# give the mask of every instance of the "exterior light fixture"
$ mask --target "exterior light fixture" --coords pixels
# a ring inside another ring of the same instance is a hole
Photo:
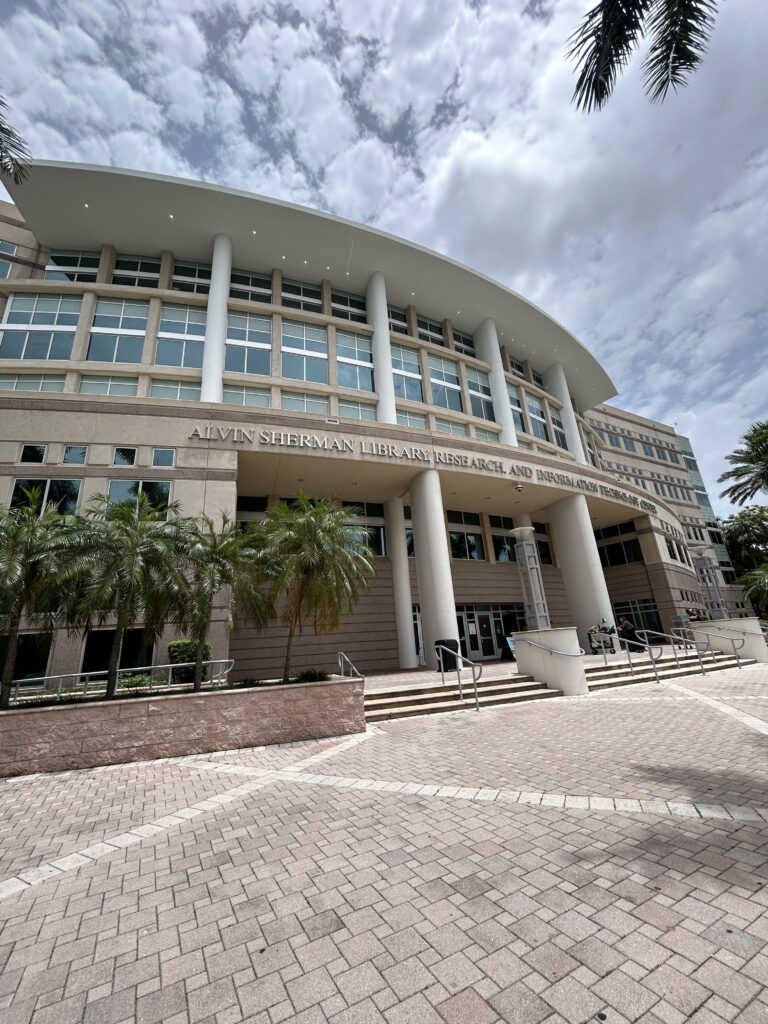
[[[88,209],[89,208],[89,204],[88,203],[84,203],[84,208]]]

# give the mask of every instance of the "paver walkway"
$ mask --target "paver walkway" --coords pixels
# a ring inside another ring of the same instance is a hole
[[[580,1024],[587,1021],[654,1024],[767,1024],[768,1013],[768,665],[656,685],[640,685],[578,698],[385,723],[361,737],[0,781],[0,1024],[163,1022],[343,1024]]]

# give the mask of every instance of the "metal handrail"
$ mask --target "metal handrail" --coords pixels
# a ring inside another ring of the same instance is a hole
[[[460,662],[471,667],[472,677],[475,698],[476,710],[480,711],[479,697],[477,684],[481,677],[483,668],[482,663],[474,662],[459,651],[455,651],[450,648],[440,644],[434,644],[434,651],[445,652],[452,656],[456,659],[456,669],[460,698],[463,702],[463,690],[462,686]],[[445,686],[445,677],[443,661],[443,657],[441,653],[438,659],[440,668],[443,686]],[[480,669],[476,676],[475,669]]]
[[[637,635],[645,637],[645,642],[649,642],[647,638],[650,636],[660,637],[665,639],[671,641],[671,649],[675,662],[676,668],[680,668],[680,663],[678,651],[678,647],[682,647],[685,650],[692,649],[696,654],[700,664],[701,674],[704,675],[705,671],[701,646],[702,642],[679,635],[665,633],[660,631],[648,630],[637,630]],[[705,642],[705,648],[710,647]]]
[[[663,652],[662,645],[651,646],[648,642],[633,640],[623,637],[619,634],[610,634],[602,632],[597,632],[589,635],[593,637],[600,637],[618,641],[620,650],[623,643],[626,647],[627,659],[631,674],[634,675],[634,665],[632,659],[630,645],[637,647],[648,654],[657,684],[660,681],[656,662],[661,659]],[[602,650],[605,667],[608,663],[604,645]],[[658,649],[658,655],[654,655],[654,649]]]
[[[735,658],[737,662],[737,667],[742,667],[738,651],[743,649],[746,643],[746,639],[730,636],[724,631],[719,631],[715,633],[711,633],[697,626],[696,631],[707,637],[706,646],[707,650],[711,653],[715,662],[715,651],[711,643],[711,638],[722,638],[730,641],[732,645]],[[755,636],[758,634],[749,634],[743,631],[743,637],[750,636]],[[735,630],[733,632],[742,632]],[[738,641],[739,646],[736,645]]]
[[[108,670],[100,670],[96,672],[76,672],[34,677],[14,681],[11,701],[18,701],[20,689],[23,686],[22,697],[37,695],[55,694],[58,700],[61,697],[65,679],[72,679],[76,682],[68,688],[69,692],[82,692],[83,696],[106,689]],[[196,662],[185,662],[117,669],[117,687],[119,691],[121,675],[131,676],[145,674],[150,674],[150,683],[147,687],[148,691],[158,689],[151,682],[153,675],[161,670],[166,671],[167,677],[163,687],[168,690],[174,687],[190,685],[173,681],[173,670],[194,667]],[[219,684],[226,679],[234,664],[234,658],[203,661],[202,666],[224,666],[223,669],[211,673],[210,683]],[[59,680],[55,688],[49,688],[46,684],[54,680]]]
[[[365,685],[365,677],[356,667],[348,656],[343,652],[338,652],[337,657],[337,661],[339,673],[342,677],[345,677],[345,666],[348,665],[350,669],[350,678],[358,677]]]
[[[518,635],[515,638],[515,643],[524,642],[553,654],[571,657],[579,657],[584,656],[586,652],[580,648],[578,652],[566,652],[555,650],[531,640]]]

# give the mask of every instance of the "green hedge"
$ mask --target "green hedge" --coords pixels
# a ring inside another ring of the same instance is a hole
[[[183,639],[170,642],[168,646],[168,661],[172,664],[182,664],[188,662],[194,662],[196,657],[196,644],[192,641]],[[188,666],[183,668],[173,670],[172,677],[173,683],[190,684],[194,683],[194,666]],[[206,640],[203,660],[208,662],[211,658],[211,644]],[[203,681],[210,679],[210,666],[203,666]]]

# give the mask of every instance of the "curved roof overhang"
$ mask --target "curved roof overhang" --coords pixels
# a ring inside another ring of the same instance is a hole
[[[561,361],[576,405],[585,410],[617,394],[615,387],[600,363],[572,334],[536,306],[500,284],[444,256],[387,233],[308,208],[212,184],[128,170],[60,162],[34,161],[26,183],[6,185],[30,230],[45,247],[88,249],[110,242],[119,252],[150,255],[167,249],[186,259],[210,262],[213,236],[223,232],[233,241],[233,266],[258,272],[280,266],[287,276],[313,282],[329,277],[337,287],[364,294],[370,274],[377,269],[386,276],[389,301],[402,307],[412,302],[427,317],[451,319],[458,328],[473,333],[484,318],[493,317],[503,335],[502,341],[518,359],[528,358],[539,371]]]

